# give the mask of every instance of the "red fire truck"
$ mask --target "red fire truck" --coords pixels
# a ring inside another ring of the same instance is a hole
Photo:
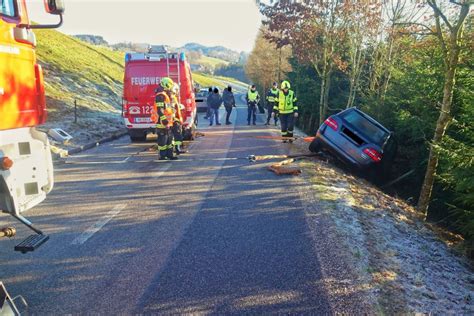
[[[21,214],[42,202],[53,187],[53,168],[50,147],[46,134],[36,130],[35,126],[42,124],[46,119],[46,112],[45,91],[41,66],[37,62],[35,53],[36,39],[32,29],[45,28],[57,28],[63,23],[62,14],[64,10],[64,4],[62,0],[44,0],[45,8],[49,14],[59,15],[60,20],[58,24],[51,25],[31,24],[28,16],[26,0],[0,0],[0,212],[9,214],[33,230],[35,234],[28,237],[14,248],[23,253],[34,250],[48,240],[47,236]],[[25,305],[26,303],[21,296],[11,298],[2,282],[0,282],[0,315],[20,315],[16,302],[18,297]],[[0,238],[15,236],[16,230],[12,227],[0,228]]]
[[[28,16],[26,0],[1,0],[0,5],[0,211],[9,214],[33,230],[36,234],[30,236],[14,248],[18,251],[25,252],[34,250],[49,238],[21,214],[43,201],[53,186],[53,168],[49,142],[46,134],[37,130],[35,126],[44,123],[46,119],[45,91],[41,66],[37,62],[35,53],[36,39],[32,29],[43,28],[56,28],[62,24],[62,14],[64,10],[63,0],[45,0],[45,9],[49,14],[59,15],[60,19],[59,24],[51,25],[31,24]],[[0,229],[0,237],[9,237],[15,234],[15,230],[11,228]]]
[[[151,116],[154,106],[155,90],[163,77],[170,77],[174,82],[178,83],[180,88],[179,101],[185,108],[182,112],[184,121],[183,126],[183,131],[185,139],[192,139],[195,132],[197,120],[194,87],[190,67],[185,57],[185,53],[179,53],[170,52],[163,46],[150,46],[147,53],[127,53],[125,56],[125,70],[122,109],[122,115],[129,134],[132,141],[144,141],[148,133],[154,132],[156,125],[152,123]]]

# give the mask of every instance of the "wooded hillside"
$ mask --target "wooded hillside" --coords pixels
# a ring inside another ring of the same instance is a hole
[[[291,66],[285,78],[290,80],[299,100],[300,115],[298,126],[313,135],[321,123],[330,115],[348,107],[356,106],[371,115],[393,131],[398,144],[398,155],[390,174],[391,180],[403,176],[401,181],[384,189],[410,200],[431,221],[463,234],[467,241],[465,250],[472,251],[474,239],[474,122],[473,24],[470,0],[448,1],[431,0],[419,1],[399,0],[375,2],[362,0],[352,1],[322,1],[277,1],[270,5],[260,4],[261,11],[265,18],[264,26],[249,59],[255,65],[272,64],[270,73],[254,71],[256,66],[247,69],[247,75],[261,87],[268,87],[268,82],[278,79],[276,68],[280,49],[290,49],[292,53],[283,57]]]

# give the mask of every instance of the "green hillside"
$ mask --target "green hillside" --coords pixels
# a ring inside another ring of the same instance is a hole
[[[37,51],[38,59],[43,68],[44,72],[48,111],[48,121],[42,128],[46,130],[53,127],[60,127],[73,136],[72,145],[94,141],[124,128],[120,117],[124,58],[124,53],[113,51],[105,47],[95,46],[53,30],[35,30],[38,42]],[[74,123],[74,100],[77,100],[77,123]]]
[[[36,34],[38,39],[38,58],[44,69],[47,95],[51,104],[50,113],[54,118],[56,114],[63,116],[75,98],[79,101],[80,106],[90,110],[106,112],[119,109],[123,72],[123,53],[113,51],[104,47],[91,45],[74,38],[53,30],[37,30]],[[55,112],[62,109],[61,113]]]
[[[72,145],[93,141],[111,133],[124,129],[121,117],[121,102],[124,66],[124,52],[114,51],[104,46],[96,46],[53,30],[36,30],[38,43],[37,50],[38,59],[43,68],[47,98],[48,114],[48,122],[41,128],[45,130],[55,127],[60,127],[73,136]],[[210,75],[194,74],[194,81],[201,86],[217,86],[222,88],[231,83],[237,87],[238,83],[229,78],[214,78]],[[227,62],[214,58],[204,57],[203,62],[214,65]],[[74,123],[74,104],[76,100],[78,106],[77,115],[77,123]]]
[[[217,87],[221,89],[226,87],[230,85],[237,89],[241,92],[246,90],[248,85],[233,78],[224,77],[218,76],[214,76],[206,74],[200,73],[193,73],[193,79],[195,83],[202,87],[208,87],[212,86]]]
[[[202,55],[197,62],[197,63],[202,65],[211,69],[215,69],[219,66],[225,66],[229,64],[230,63],[226,61],[221,59]]]

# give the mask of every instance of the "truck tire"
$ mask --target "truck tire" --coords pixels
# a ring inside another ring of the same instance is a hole
[[[131,130],[128,131],[130,138],[131,142],[141,142],[146,141],[146,139],[147,133],[143,131]]]
[[[133,142],[144,142],[146,140],[146,136],[130,136],[130,140]]]
[[[183,130],[183,136],[184,140],[191,141],[189,140],[194,140],[194,134],[195,128],[193,123],[193,126],[191,128]]]
[[[314,153],[316,153],[320,151],[321,149],[321,145],[320,141],[316,138],[314,138],[312,142],[311,142],[309,146],[309,150]]]
[[[198,116],[196,115],[193,125],[189,129],[185,129],[183,132],[183,136],[184,140],[186,140],[190,141],[195,140],[195,135],[197,127],[198,120]]]

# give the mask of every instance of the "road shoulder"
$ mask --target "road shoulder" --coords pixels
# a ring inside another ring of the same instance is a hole
[[[365,306],[373,306],[371,312],[388,314],[421,312],[426,313],[468,314],[474,312],[474,276],[465,259],[456,255],[421,219],[413,207],[403,201],[387,195],[371,184],[344,171],[321,159],[311,159],[298,162],[303,171],[299,187],[301,199],[305,201],[307,221],[311,231],[323,274],[329,300],[334,309],[344,311],[344,304],[347,304],[347,295],[360,295]],[[299,143],[294,151],[308,153],[306,145]]]

